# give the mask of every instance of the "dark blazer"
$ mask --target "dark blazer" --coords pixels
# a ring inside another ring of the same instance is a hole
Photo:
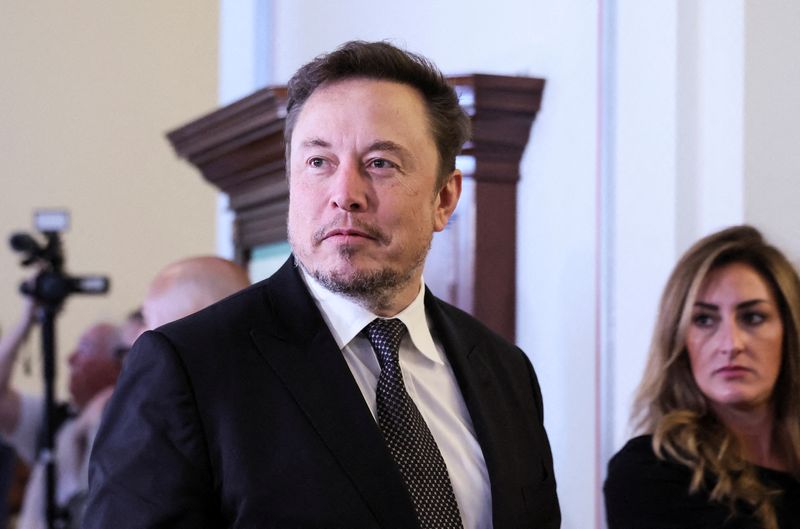
[[[326,324],[290,259],[275,275],[203,311],[143,335],[132,350],[97,437],[91,457],[89,498],[84,525],[85,529],[165,528],[384,528],[407,529],[417,527],[413,507],[380,432]],[[542,401],[536,376],[526,356],[469,316],[426,292],[425,305],[457,378],[488,467],[495,528],[558,528],[561,523],[550,450],[542,420]]]

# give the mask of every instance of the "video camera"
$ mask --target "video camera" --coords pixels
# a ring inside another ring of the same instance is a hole
[[[22,266],[39,265],[42,269],[33,282],[23,282],[20,287],[21,292],[43,304],[59,307],[67,296],[74,293],[89,294],[102,294],[108,292],[110,283],[108,277],[96,275],[72,277],[64,274],[64,257],[60,234],[69,227],[69,213],[63,210],[40,210],[34,213],[35,226],[44,236],[45,241],[42,245],[32,236],[27,233],[16,233],[11,236],[9,241],[13,250],[23,254]]]
[[[56,361],[55,318],[65,299],[72,293],[91,294],[103,294],[109,290],[109,279],[104,276],[69,276],[64,271],[64,257],[60,234],[69,226],[69,214],[63,210],[39,210],[34,215],[36,229],[44,235],[44,245],[28,233],[16,233],[11,236],[10,245],[15,251],[23,254],[22,266],[38,265],[39,271],[34,280],[23,282],[20,287],[22,293],[35,299],[39,306],[38,316],[41,327],[44,387],[44,408],[43,441],[39,449],[38,458],[45,466],[45,489],[47,525],[49,529],[66,529],[70,521],[70,513],[68,509],[57,504],[55,497],[57,476],[55,450],[55,434],[59,423],[56,416],[56,408],[54,382],[56,374]]]

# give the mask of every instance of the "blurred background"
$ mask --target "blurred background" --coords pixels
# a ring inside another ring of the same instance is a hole
[[[81,331],[95,319],[120,320],[140,303],[149,279],[166,263],[201,252],[231,256],[231,228],[225,200],[190,165],[175,156],[164,133],[265,86],[285,83],[299,65],[349,39],[387,40],[431,58],[448,75],[478,73],[533,76],[546,79],[544,95],[520,169],[517,216],[517,342],[532,358],[543,387],[546,423],[553,448],[565,529],[603,528],[601,486],[607,458],[627,440],[631,396],[642,372],[661,288],[678,255],[697,238],[726,225],[752,222],[796,261],[800,255],[800,31],[800,4],[791,0],[617,0],[371,1],[273,0],[174,0],[131,2],[27,2],[0,0],[0,235],[32,230],[31,217],[37,207],[65,207],[72,213],[71,229],[64,235],[69,272],[110,274],[113,292],[101,298],[71,297],[58,324],[60,357],[64,359]],[[17,286],[30,272],[19,268],[19,255],[0,248],[0,333],[13,325],[21,307]],[[26,347],[32,370],[14,375],[19,387],[35,390],[40,386],[39,344],[33,339]]]

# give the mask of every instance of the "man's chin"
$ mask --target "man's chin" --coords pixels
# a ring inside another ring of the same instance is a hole
[[[389,306],[397,293],[403,291],[415,280],[418,284],[425,253],[423,253],[415,266],[404,269],[389,266],[392,260],[386,257],[378,261],[365,254],[345,256],[340,253],[325,260],[311,258],[307,255],[300,256],[295,253],[295,259],[305,271],[329,291],[346,296],[376,312]],[[306,266],[312,263],[316,266]]]
[[[311,273],[313,277],[330,291],[358,298],[369,298],[377,295],[379,296],[400,287],[407,279],[395,270],[387,267],[371,266],[355,266],[352,262],[344,265],[327,269],[319,268]]]
[[[386,259],[378,260],[361,253],[354,252],[347,254],[340,253],[328,256],[324,259],[316,259],[304,260],[303,267],[313,275],[319,274],[339,278],[344,282],[349,278],[357,279],[359,277],[371,275],[378,273],[386,267]],[[307,267],[306,263],[312,265]]]

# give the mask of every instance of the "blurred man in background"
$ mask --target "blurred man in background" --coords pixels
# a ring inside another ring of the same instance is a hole
[[[109,323],[99,323],[91,326],[81,337],[76,348],[68,358],[70,403],[58,407],[56,447],[57,479],[56,502],[69,513],[72,528],[80,526],[85,495],[88,488],[88,458],[98,426],[107,402],[111,396],[126,353],[144,330],[154,328],[197,311],[249,285],[246,270],[233,262],[213,256],[200,256],[180,260],[165,267],[154,279],[150,286],[142,308],[131,312],[119,327]],[[27,297],[20,322],[0,340],[0,433],[26,463],[33,469],[26,490],[18,525],[22,529],[46,529],[45,465],[36,462],[44,419],[44,404],[42,396],[22,394],[11,386],[11,375],[21,347],[36,322],[36,303]]]
[[[127,345],[122,343],[119,329],[111,323],[103,322],[91,325],[81,336],[74,350],[68,357],[70,403],[56,407],[56,424],[55,454],[58,472],[55,499],[58,505],[66,509],[74,527],[78,527],[85,493],[88,487],[88,456],[103,410],[121,370],[121,360],[117,352]],[[11,376],[20,349],[36,321],[37,306],[33,300],[26,298],[22,315],[18,323],[0,342],[0,433],[32,469],[21,510],[18,527],[25,529],[46,528],[45,463],[36,459],[43,439],[42,432],[45,420],[43,395],[20,394],[11,384]]]
[[[197,256],[174,262],[162,269],[151,283],[143,305],[144,324],[147,329],[153,329],[162,325],[193,313],[250,285],[246,270],[234,262],[216,256]]]

